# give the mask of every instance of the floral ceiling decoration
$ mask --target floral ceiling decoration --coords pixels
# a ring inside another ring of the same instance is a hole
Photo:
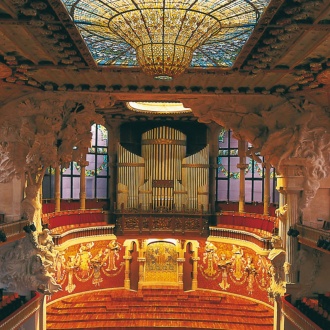
[[[261,14],[271,0],[187,0],[181,1],[161,0],[62,0],[88,47],[97,64],[105,66],[117,65],[126,67],[141,66],[144,72],[159,79],[172,78],[184,72],[189,66],[205,68],[210,67],[231,67],[245,42],[247,41],[259,19]]]

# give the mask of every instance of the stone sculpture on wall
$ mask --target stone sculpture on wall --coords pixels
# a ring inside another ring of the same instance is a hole
[[[53,247],[51,238],[47,232],[43,232],[39,235],[35,232],[26,233],[26,238],[16,241],[14,245],[9,245],[1,249],[0,262],[0,284],[10,291],[18,292],[23,295],[30,291],[37,291],[41,293],[49,295],[61,290],[61,286],[57,284],[54,278],[54,264],[56,253]]]
[[[271,278],[271,282],[268,291],[269,298],[272,300],[276,300],[280,297],[283,296],[286,290],[286,285],[285,276],[287,271],[289,271],[288,265],[289,264],[285,265],[285,251],[283,250],[281,237],[277,236],[273,236],[271,241],[274,248],[269,252],[268,258],[271,262],[271,265],[269,271]]]
[[[48,295],[57,291],[60,287],[53,278],[55,252],[52,248],[52,242],[47,231],[42,230],[41,217],[41,188],[44,175],[49,166],[66,166],[72,161],[84,161],[92,137],[91,128],[92,123],[103,123],[103,117],[95,112],[96,107],[108,106],[111,101],[109,97],[99,97],[91,94],[87,96],[67,95],[59,93],[42,93],[33,97],[23,99],[4,105],[0,109],[0,183],[11,181],[15,176],[26,181],[25,194],[21,204],[21,213],[23,218],[36,227],[36,232],[27,233],[25,238],[1,250],[0,282],[11,290],[19,292],[30,290],[37,290]]]

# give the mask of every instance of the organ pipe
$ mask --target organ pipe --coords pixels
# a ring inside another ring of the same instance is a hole
[[[150,210],[150,204],[153,209],[162,210],[182,210],[184,205],[190,209],[195,210],[202,208],[207,209],[208,205],[209,147],[208,146],[197,153],[186,158],[186,135],[179,131],[170,127],[162,126],[150,130],[142,134],[141,141],[141,157],[132,153],[120,145],[118,149],[118,206],[120,209],[120,204],[124,204],[124,208],[138,208],[140,205],[143,210]]]

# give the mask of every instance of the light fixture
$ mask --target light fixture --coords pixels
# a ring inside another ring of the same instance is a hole
[[[124,52],[123,42],[134,48],[137,61],[145,73],[159,79],[170,79],[183,73],[191,63],[197,49],[203,45],[207,46],[199,51],[197,66],[220,66],[221,59],[211,60],[221,54],[229,65],[233,61],[251,33],[262,11],[267,5],[269,0],[248,1],[244,0],[186,0],[182,1],[166,0],[62,0],[83,36],[93,55],[102,65],[110,62],[105,58],[112,52],[117,54],[117,58],[127,56],[126,54],[132,52],[127,48]],[[111,45],[112,49],[106,49],[101,45],[106,44]],[[131,64],[122,62],[122,64],[129,66]]]
[[[137,112],[144,113],[162,115],[170,115],[187,113],[191,113],[193,111],[189,108],[185,108],[183,104],[179,102],[167,102],[163,101],[165,102],[127,102],[126,106],[130,110]]]

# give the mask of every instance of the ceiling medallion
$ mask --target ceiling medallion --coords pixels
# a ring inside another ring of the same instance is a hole
[[[179,102],[169,102],[163,101],[165,102],[127,102],[126,105],[128,109],[136,112],[152,114],[163,115],[167,115],[171,114],[172,115],[177,114],[190,113],[193,111],[189,108],[185,108],[183,104]]]
[[[145,73],[159,79],[170,79],[181,74],[191,65],[197,67],[228,67],[232,65],[240,50],[249,37],[263,10],[271,0],[186,0],[182,1],[164,0],[62,0],[78,28],[97,63],[103,65],[118,65],[135,66],[134,60],[129,56],[135,55],[135,59]]]

